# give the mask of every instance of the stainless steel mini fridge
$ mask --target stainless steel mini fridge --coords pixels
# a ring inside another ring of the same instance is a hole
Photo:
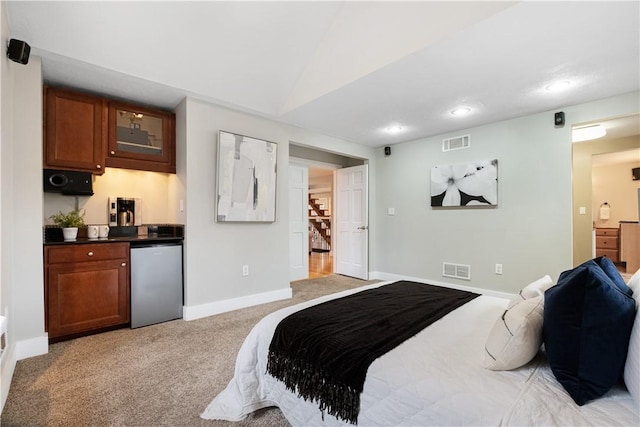
[[[183,304],[182,244],[178,243],[171,244],[155,244],[131,247],[131,327],[136,328],[175,319],[182,318]]]

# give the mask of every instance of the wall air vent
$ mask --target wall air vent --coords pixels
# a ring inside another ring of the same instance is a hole
[[[444,139],[443,140],[442,151],[444,152],[456,150],[470,148],[470,135],[465,135]]]
[[[445,262],[443,262],[443,269],[442,276],[449,277],[466,280],[470,280],[470,269],[471,269],[470,265],[457,264]]]

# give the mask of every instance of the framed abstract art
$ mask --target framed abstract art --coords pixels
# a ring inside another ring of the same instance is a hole
[[[274,222],[276,206],[277,154],[277,143],[224,131],[219,131],[218,138],[216,217],[217,222]]]

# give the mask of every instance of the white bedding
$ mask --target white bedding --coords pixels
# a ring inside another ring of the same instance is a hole
[[[362,395],[358,426],[382,425],[389,426],[470,425],[640,425],[638,410],[625,388],[613,390],[603,398],[581,407],[577,406],[555,380],[542,355],[522,368],[510,371],[490,371],[482,367],[484,344],[491,327],[507,306],[508,300],[486,296],[480,296],[442,318],[373,363],[369,368]],[[274,330],[280,320],[294,312],[312,305],[359,291],[384,285],[383,283],[331,295],[277,311],[263,318],[248,335],[238,355],[234,377],[228,385],[208,406],[201,416],[207,419],[239,421],[255,410],[270,406],[278,406],[292,426],[327,426],[350,425],[330,415],[321,413],[316,403],[304,401],[285,388],[283,383],[266,374],[267,353]]]

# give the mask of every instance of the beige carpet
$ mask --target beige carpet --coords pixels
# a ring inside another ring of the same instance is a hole
[[[233,376],[236,355],[247,333],[263,316],[280,308],[327,294],[372,283],[337,275],[323,278],[293,282],[293,299],[258,306],[188,322],[178,320],[137,329],[124,329],[50,345],[48,354],[24,360],[18,362],[7,401],[1,415],[1,426],[230,426],[289,426],[279,409],[267,409],[259,411],[241,423],[202,420],[199,415],[213,398],[226,386]]]

